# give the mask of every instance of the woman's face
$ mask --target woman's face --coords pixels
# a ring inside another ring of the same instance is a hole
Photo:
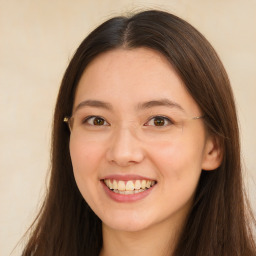
[[[102,54],[92,61],[83,74],[77,88],[73,110],[73,125],[70,140],[70,150],[75,178],[79,189],[84,198],[105,225],[113,229],[129,231],[139,231],[161,223],[175,223],[184,220],[191,206],[202,168],[207,160],[207,152],[210,141],[206,133],[202,119],[192,119],[202,115],[200,109],[188,92],[170,64],[163,56],[152,50],[144,48],[138,48],[130,50],[118,49]]]

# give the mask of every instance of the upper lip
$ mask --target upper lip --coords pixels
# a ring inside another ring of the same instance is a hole
[[[138,175],[130,174],[126,175],[116,174],[111,174],[113,175],[108,175],[103,177],[101,180],[111,179],[112,180],[120,180],[124,181],[135,180],[152,180],[152,181],[156,180],[148,177]]]

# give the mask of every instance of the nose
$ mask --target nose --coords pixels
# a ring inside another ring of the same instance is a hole
[[[114,163],[122,167],[124,167],[129,166],[133,164],[140,163],[144,158],[144,151],[142,147],[141,142],[137,137],[135,133],[133,133],[130,129],[126,128],[122,128],[112,136],[108,149],[106,156],[108,161],[112,163]]]

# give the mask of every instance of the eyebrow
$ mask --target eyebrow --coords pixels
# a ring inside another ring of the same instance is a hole
[[[89,107],[104,108],[102,109],[112,110],[112,105],[108,103],[102,101],[96,100],[85,100],[80,103],[75,107],[74,112],[75,112],[81,108],[84,107],[88,106]]]
[[[148,101],[149,102],[140,103],[137,108],[138,108],[138,110],[148,109],[154,107],[160,106],[164,106],[174,108],[176,108],[182,111],[183,112],[185,112],[184,108],[182,106],[175,102],[165,98],[164,99]]]
[[[154,100],[149,101],[137,104],[137,110],[140,110],[147,109],[159,106],[165,106],[173,108],[176,108],[182,111],[183,112],[185,112],[184,108],[182,106],[175,102],[165,98],[164,99]],[[85,100],[80,103],[75,107],[74,112],[75,112],[81,108],[86,107],[86,106],[91,107],[102,108],[108,110],[113,110],[113,108],[111,104],[103,101],[95,100]]]

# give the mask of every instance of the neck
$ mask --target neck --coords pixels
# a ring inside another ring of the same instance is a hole
[[[144,230],[137,231],[131,232],[116,230],[112,229],[104,224],[103,224],[102,228],[103,232],[103,247],[100,256],[110,256],[114,255],[123,256],[137,255],[158,256],[166,256],[172,255],[174,249],[180,233],[178,225],[167,225],[169,224],[164,222]]]

